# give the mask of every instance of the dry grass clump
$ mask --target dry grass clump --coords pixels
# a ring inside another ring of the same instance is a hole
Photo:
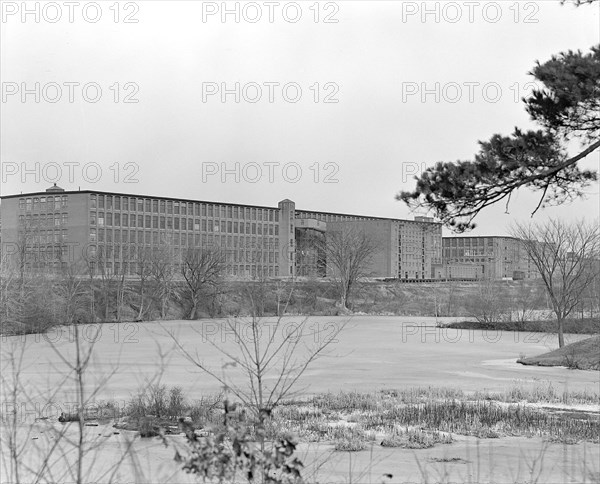
[[[406,430],[397,430],[385,436],[381,442],[381,446],[386,447],[394,447],[412,449],[421,449],[433,447],[436,444],[448,444],[453,442],[453,439],[451,435],[442,433],[435,431],[431,431],[427,432],[419,429],[410,429],[406,428]]]
[[[582,391],[566,391],[560,392],[554,388],[552,382],[537,382],[532,388],[528,388],[521,382],[516,382],[504,392],[491,392],[487,391],[474,393],[473,399],[478,400],[494,400],[504,402],[519,402],[526,401],[530,403],[560,403],[568,405],[575,404],[600,404],[600,393],[586,389]]]
[[[364,450],[367,446],[369,442],[374,442],[376,436],[374,432],[369,432],[357,426],[337,426],[331,428],[329,435],[330,440],[332,440],[336,451],[347,451],[351,452]]]
[[[319,395],[306,402],[289,402],[275,409],[265,428],[268,439],[275,439],[288,432],[294,432],[303,442],[333,442],[336,449],[342,450],[363,448],[366,442],[375,442],[379,436],[381,445],[389,447],[427,448],[436,444],[452,442],[451,433],[482,438],[498,438],[504,436],[540,436],[556,442],[573,443],[583,441],[600,442],[600,421],[592,414],[578,411],[554,412],[517,402],[530,401],[555,402],[596,402],[599,396],[592,392],[558,393],[551,384],[541,383],[531,389],[517,384],[502,393],[478,393],[473,396],[466,396],[459,390],[449,389],[421,388],[373,393],[344,392]],[[178,390],[162,388],[152,388],[148,392],[135,395],[126,406],[130,424],[139,423],[139,430],[156,426],[167,427],[178,417],[184,416],[197,425],[211,427],[222,425],[221,396],[205,397],[190,404]]]
[[[334,443],[334,448],[336,451],[340,451],[353,452],[365,450],[367,447],[367,442],[361,440],[343,439],[337,439]]]

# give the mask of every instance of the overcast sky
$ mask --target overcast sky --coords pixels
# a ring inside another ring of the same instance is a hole
[[[407,207],[393,198],[399,190],[413,188],[412,175],[435,162],[471,159],[478,142],[496,133],[509,134],[515,126],[533,127],[519,99],[531,89],[529,69],[554,54],[569,49],[588,50],[599,38],[599,5],[576,7],[555,2],[428,2],[368,1],[251,3],[226,2],[231,12],[239,5],[238,23],[233,12],[222,18],[222,2],[152,1],[90,4],[86,1],[70,8],[64,3],[27,2],[33,12],[22,17],[21,2],[3,2],[1,41],[2,104],[1,123],[2,195],[43,190],[55,180],[65,189],[88,189],[273,206],[286,197],[295,201],[297,208],[398,218],[413,218]],[[539,198],[523,190],[514,196],[507,216],[503,205],[489,208],[476,219],[479,226],[472,234],[503,235],[513,220],[527,220]],[[587,199],[543,211],[535,217],[598,217],[599,199],[597,184],[589,190]],[[585,166],[598,168],[598,151],[585,160]],[[222,99],[222,87],[232,91]],[[23,88],[33,91],[23,99]],[[236,102],[236,81],[240,100]]]

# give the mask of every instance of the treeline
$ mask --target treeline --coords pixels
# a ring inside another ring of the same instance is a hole
[[[339,303],[338,286],[327,279],[292,281],[268,279],[238,281],[217,277],[200,277],[200,271],[172,273],[166,268],[157,275],[134,279],[108,274],[97,274],[93,277],[70,266],[57,273],[23,273],[5,271],[0,278],[2,289],[0,297],[0,331],[4,334],[40,333],[61,324],[210,318],[215,317],[277,316],[286,314],[319,315],[345,314]],[[545,293],[538,281],[513,281],[449,282],[415,284],[364,282],[358,284],[349,306],[352,311],[359,314],[464,317],[483,322],[536,320],[547,308]],[[583,316],[598,314],[591,301],[584,301]]]
[[[482,280],[475,283],[473,293],[465,302],[465,309],[469,315],[485,326],[494,323],[513,323],[516,330],[524,330],[526,322],[540,322],[555,319],[555,315],[550,309],[552,305],[549,299],[551,297],[540,281],[532,281],[532,283],[516,283],[508,284],[504,281]],[[569,319],[598,319],[600,311],[597,285],[589,285],[578,296],[577,300],[569,314]]]

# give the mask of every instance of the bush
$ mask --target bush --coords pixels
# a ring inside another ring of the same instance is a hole
[[[334,449],[337,451],[343,451],[352,452],[361,451],[367,448],[367,444],[364,440],[356,439],[342,438],[344,439],[339,439],[335,440],[334,445]]]
[[[383,439],[380,446],[387,447],[398,447],[412,449],[420,449],[433,447],[435,444],[442,443],[452,443],[453,440],[451,435],[447,435],[436,432],[425,432],[421,430],[408,430],[403,432],[397,430]]]
[[[270,445],[260,445],[254,440],[257,432],[236,419],[234,415],[229,415],[227,402],[225,402],[223,420],[228,424],[211,435],[199,439],[192,424],[183,422],[188,444],[189,453],[186,457],[176,454],[176,460],[182,463],[185,471],[195,475],[204,482],[226,482],[243,479],[249,482],[263,482],[271,484],[293,484],[302,482],[301,474],[302,462],[294,455],[297,443],[290,436],[282,436]]]
[[[159,429],[155,422],[153,417],[142,417],[138,419],[138,429],[140,437],[145,438],[154,437],[159,435]]]
[[[170,388],[169,394],[168,415],[175,417],[178,417],[183,415],[185,404],[185,399],[183,393],[183,389],[178,386]]]

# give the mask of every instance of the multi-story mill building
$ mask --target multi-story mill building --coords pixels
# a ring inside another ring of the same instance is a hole
[[[417,280],[435,278],[434,267],[441,264],[442,233],[440,224],[431,219],[417,217],[415,221],[323,212],[297,210],[292,200],[282,200],[277,207],[258,206],[85,190],[81,191],[67,191],[55,186],[43,192],[1,196],[2,243],[3,255],[15,257],[21,254],[29,267],[59,266],[73,260],[95,261],[101,254],[105,271],[134,276],[138,270],[136,256],[142,248],[151,249],[168,245],[176,256],[186,249],[194,247],[218,247],[225,251],[227,272],[231,277],[284,277],[325,275],[323,255],[312,242],[336,227],[343,226],[359,228],[371,234],[377,243],[377,249],[366,272],[369,276]]]
[[[530,279],[537,278],[539,274],[532,261],[528,256],[524,246],[518,238],[504,236],[458,236],[456,237],[443,237],[442,242],[444,264],[438,268],[438,278],[459,279]]]

